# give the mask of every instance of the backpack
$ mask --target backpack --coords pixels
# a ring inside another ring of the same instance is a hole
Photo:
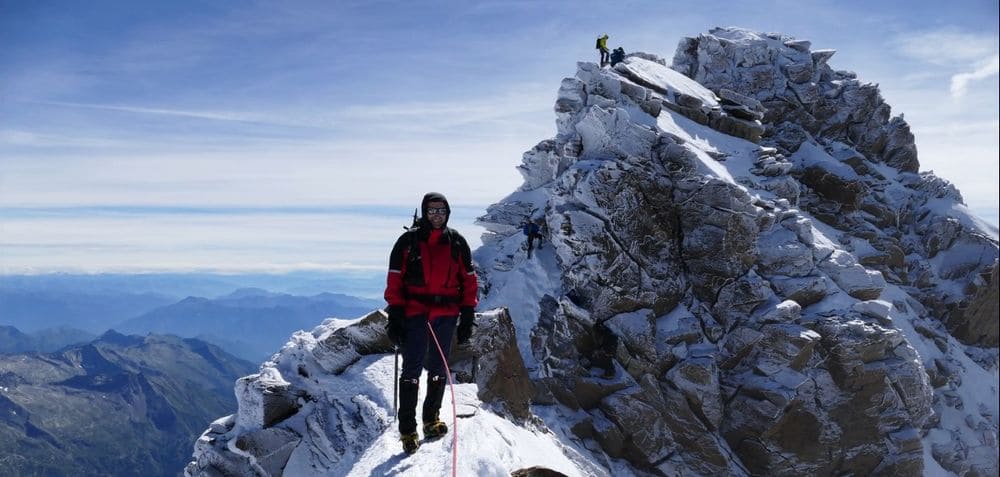
[[[600,38],[598,38],[595,45],[595,49],[600,49]]]

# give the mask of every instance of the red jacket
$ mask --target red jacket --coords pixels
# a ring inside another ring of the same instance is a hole
[[[427,230],[423,228],[404,233],[396,242],[390,256],[386,290],[384,296],[389,306],[403,306],[407,317],[426,315],[431,320],[443,316],[458,316],[462,307],[475,307],[478,303],[478,282],[472,262],[470,249],[466,241],[456,230],[447,228]],[[411,256],[411,250],[418,251],[418,257]]]

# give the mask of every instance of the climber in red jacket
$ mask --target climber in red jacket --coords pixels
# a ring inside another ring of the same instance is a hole
[[[398,412],[399,429],[404,451],[411,455],[419,446],[419,437],[416,431],[416,407],[420,376],[426,358],[427,388],[422,415],[424,438],[438,437],[448,433],[448,428],[439,418],[439,411],[447,382],[445,365],[428,329],[429,324],[445,358],[449,355],[452,338],[457,335],[458,344],[466,343],[472,335],[475,308],[478,303],[478,283],[467,242],[456,230],[447,227],[450,209],[447,199],[440,193],[431,192],[425,195],[421,204],[422,214],[416,225],[397,239],[390,256],[385,299],[388,304],[388,337],[402,350],[403,362],[399,385],[400,406]]]

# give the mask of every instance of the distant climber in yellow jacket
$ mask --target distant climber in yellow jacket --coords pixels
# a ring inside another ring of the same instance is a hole
[[[600,66],[602,67],[610,63],[610,59],[609,50],[607,46],[607,41],[609,37],[606,33],[602,36],[597,38],[596,48],[600,50]]]

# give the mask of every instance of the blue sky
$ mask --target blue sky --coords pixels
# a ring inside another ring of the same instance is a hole
[[[811,40],[814,48],[836,48],[831,66],[856,71],[862,80],[878,83],[894,114],[904,114],[916,135],[922,170],[932,170],[959,186],[971,210],[997,224],[998,166],[998,9],[996,1],[909,2],[775,1],[567,2],[193,1],[0,1],[0,272],[201,270],[382,269],[389,246],[424,192],[439,189],[461,210],[452,222],[475,242],[480,230],[471,225],[474,216],[521,185],[516,169],[522,153],[555,133],[553,105],[561,78],[574,75],[576,61],[594,61],[593,37],[607,31],[612,45],[671,57],[679,40],[719,26],[738,26]]]

